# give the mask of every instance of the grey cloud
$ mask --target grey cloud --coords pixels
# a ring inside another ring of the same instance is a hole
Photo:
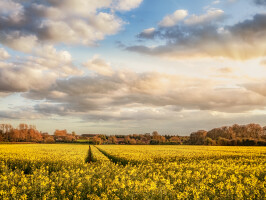
[[[17,50],[26,52],[30,52],[36,45],[40,43],[42,44],[47,42],[52,43],[83,44],[81,45],[95,45],[96,42],[104,39],[106,35],[111,35],[117,33],[121,28],[124,23],[123,20],[116,16],[112,9],[112,1],[106,0],[99,1],[95,0],[89,1],[85,0],[71,1],[70,0],[56,1],[51,0],[47,1],[37,1],[31,0],[27,1],[12,0],[8,1],[0,1],[0,43]],[[125,10],[129,10],[138,6],[141,0],[137,0],[135,4],[129,3],[125,4]],[[102,9],[106,12],[101,12]]]
[[[37,88],[39,89],[47,86],[53,77],[43,77],[41,71],[33,69],[26,67],[22,68],[13,66],[15,67],[7,68],[0,68],[0,92],[4,92],[8,93],[13,92],[25,92],[31,89],[32,88]]]
[[[24,94],[25,97],[40,100],[45,99],[52,104],[38,106],[36,108],[39,112],[62,115],[75,114],[82,116],[93,117],[97,119],[119,119],[124,117],[129,120],[135,118],[137,119],[140,114],[126,111],[132,109],[137,110],[143,108],[159,108],[166,109],[170,106],[176,107],[179,111],[183,109],[188,110],[203,110],[216,111],[228,113],[241,113],[255,109],[263,109],[266,105],[266,98],[253,91],[246,90],[245,87],[232,89],[224,88],[217,89],[215,82],[208,80],[155,73],[141,73],[139,74],[131,72],[114,72],[113,76],[105,76],[101,75],[76,77],[58,80],[49,88],[44,90],[32,90]],[[53,109],[53,106],[59,108]]]
[[[6,120],[4,119],[11,120],[15,120],[19,119],[24,120],[33,120],[40,119],[44,117],[42,114],[34,112],[33,110],[27,111],[22,110],[14,111],[7,110],[3,110],[1,111],[0,112],[0,120]]]
[[[43,113],[41,114],[48,115],[55,114],[63,116],[68,114],[69,112],[69,111],[66,107],[66,106],[59,104],[45,103],[41,103],[43,104],[38,104],[34,106],[35,111],[39,112],[37,113]]]
[[[262,37],[261,36],[261,34],[265,34],[266,28],[266,14],[257,14],[250,20],[246,20],[237,24],[233,26],[228,27],[228,31],[232,34],[237,36],[237,35],[244,40],[248,41],[247,42],[256,40],[256,36]]]
[[[155,37],[165,41],[165,45],[161,45],[156,47],[148,47],[144,45],[126,47],[126,50],[152,55],[167,57],[176,59],[186,57],[190,58],[193,57],[224,57],[239,60],[244,60],[257,57],[265,56],[266,48],[266,40],[265,36],[266,32],[266,14],[257,14],[250,20],[246,20],[232,26],[228,26],[221,28],[214,24],[197,25],[193,26],[179,25],[167,28],[160,28],[155,31]]]
[[[149,39],[153,39],[158,35],[160,34],[160,31],[159,31],[154,28],[148,28],[150,29],[146,29],[142,31],[142,32],[137,35],[138,38]]]
[[[258,5],[266,5],[266,0],[254,0],[254,2]]]
[[[183,110],[198,110],[215,111],[227,113],[241,113],[255,109],[262,109],[266,107],[266,98],[254,89],[248,89],[247,85],[242,85],[237,88],[232,89],[228,88],[222,88],[221,85],[227,85],[226,80],[222,83],[213,79],[187,77],[154,72],[138,73],[130,71],[116,71],[111,68],[112,72],[107,75],[101,71],[95,70],[94,74],[70,76],[65,74],[65,70],[61,67],[67,65],[72,66],[72,60],[70,54],[64,51],[56,51],[51,45],[41,50],[44,54],[38,57],[39,53],[37,50],[35,56],[21,60],[16,63],[5,61],[3,65],[0,62],[0,93],[5,93],[20,92],[23,97],[34,100],[40,100],[45,103],[36,104],[33,112],[48,116],[54,115],[67,116],[74,116],[85,119],[106,120],[117,120],[158,119],[169,114],[169,107],[171,107],[171,112],[177,113]],[[90,64],[109,66],[104,60],[90,60]]]
[[[72,63],[72,59],[70,54],[66,51],[56,51],[55,47],[49,46],[44,46],[40,49],[37,48],[32,56],[18,58],[12,57],[12,59],[6,60],[0,62],[0,92],[5,93],[22,92],[26,92],[30,90],[43,90],[43,91],[53,85],[56,79],[66,77],[70,75],[79,75],[83,74],[83,71],[79,69]],[[3,58],[8,58],[9,56],[6,51],[0,48],[0,56],[2,52]],[[60,95],[58,92],[56,95]]]

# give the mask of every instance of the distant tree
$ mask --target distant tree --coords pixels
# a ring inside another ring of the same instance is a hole
[[[108,143],[111,144],[117,144],[117,138],[114,136],[110,136],[108,139]]]
[[[170,137],[169,140],[170,144],[181,144],[182,143],[180,137],[176,136],[172,136],[174,137]]]
[[[199,130],[199,131],[191,133],[190,136],[190,144],[199,145],[203,145],[204,143],[204,141],[207,135],[207,131],[203,130]]]
[[[151,145],[158,145],[159,143],[159,141],[154,139],[151,139],[150,142]]]
[[[206,139],[204,141],[204,145],[207,145],[211,146],[216,145],[216,141],[211,139],[212,138],[206,137]]]
[[[217,141],[217,145],[222,146],[229,146],[230,144],[230,140],[229,140],[225,138],[219,137]]]
[[[255,138],[259,139],[263,137],[264,133],[264,129],[258,124],[252,124],[242,125],[234,124],[232,127],[232,128],[236,135],[236,137],[243,138]]]
[[[19,130],[27,130],[28,129],[28,125],[26,124],[21,123],[20,125],[19,123]]]
[[[125,136],[124,139],[125,144],[129,144],[131,139],[130,138],[129,136]]]
[[[263,135],[263,128],[258,124],[250,124],[246,125],[247,132],[246,135],[247,133],[246,137],[250,138],[254,138],[255,140],[255,138],[260,139]]]
[[[232,128],[233,127],[229,127],[225,126],[220,128],[215,128],[207,132],[207,137],[208,137],[214,140],[218,139],[220,137],[228,139],[232,139],[235,138],[236,135]]]
[[[153,131],[152,135],[152,139],[157,140],[159,140],[160,135],[159,134],[157,131]]]
[[[133,138],[132,139],[131,138],[129,142],[131,145],[135,145],[137,143],[135,139]]]
[[[20,131],[16,129],[14,129],[9,132],[9,137],[8,138],[10,142],[19,142],[20,140]]]
[[[253,146],[257,145],[257,141],[253,139],[249,138],[244,139],[242,140],[242,144],[245,146]]]
[[[96,136],[94,136],[93,139],[93,144],[99,145],[102,144],[102,139],[100,137]]]
[[[49,136],[44,139],[44,143],[54,143],[55,141],[53,136]]]
[[[102,134],[97,136],[100,138],[101,138],[101,139],[103,143],[107,141],[107,139],[105,135]]]

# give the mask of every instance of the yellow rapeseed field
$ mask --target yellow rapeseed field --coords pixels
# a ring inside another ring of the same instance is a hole
[[[88,145],[66,144],[0,144],[0,199],[266,199],[266,147],[243,147],[189,146],[143,146],[109,145],[92,146],[93,163],[85,163],[89,147]]]

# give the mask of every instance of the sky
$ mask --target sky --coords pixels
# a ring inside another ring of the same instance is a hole
[[[209,130],[216,127],[238,124],[258,123],[265,127],[266,120],[266,0],[112,0],[0,0],[0,123],[9,123],[15,127],[20,123],[36,125],[38,130],[52,134],[55,129],[65,129],[69,132],[74,131],[78,134],[92,133],[97,134],[134,134],[149,133],[157,130],[160,134],[187,135],[196,130]]]

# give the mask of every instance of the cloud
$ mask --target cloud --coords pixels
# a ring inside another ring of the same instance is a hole
[[[171,27],[177,25],[177,23],[181,21],[188,15],[188,11],[186,10],[176,10],[173,14],[165,16],[162,20],[163,21],[160,21],[158,25],[161,27]]]
[[[32,34],[28,35],[20,31],[0,31],[0,42],[5,45],[16,50],[24,52],[31,52],[34,47],[36,46],[37,42],[37,38],[36,36]]]
[[[197,57],[221,57],[239,60],[245,60],[260,57],[266,55],[266,40],[265,36],[266,32],[266,14],[257,14],[252,19],[241,22],[234,25],[221,27],[216,23],[202,23],[206,20],[212,19],[210,18],[203,17],[204,20],[196,20],[198,23],[192,26],[183,24],[165,28],[158,28],[155,32],[154,37],[165,41],[165,44],[159,46],[151,47],[140,45],[130,46],[126,48],[128,50],[150,55],[166,57],[173,59]],[[220,19],[219,18],[215,18],[216,21]]]
[[[0,112],[0,119],[2,120],[6,119],[7,120],[14,120],[12,119],[19,120],[34,120],[44,118],[43,114],[37,113],[33,110],[28,111],[21,109],[17,110],[19,111],[2,110]]]
[[[225,67],[218,69],[219,72],[225,74],[232,73],[233,71],[233,69],[229,67]]]
[[[260,63],[260,65],[266,66],[266,60],[262,60]]]
[[[26,63],[29,67],[30,66],[44,70],[49,71],[56,74],[61,77],[66,77],[70,75],[82,75],[83,71],[77,68],[73,63],[71,54],[67,51],[63,50],[61,51],[57,51],[53,46],[49,45],[45,45],[40,48],[37,48],[34,53],[33,56],[28,57]]]
[[[106,35],[112,35],[121,30],[124,24],[123,20],[116,15],[115,11],[128,11],[139,6],[142,0],[127,1],[113,0],[93,0],[89,1],[85,0],[79,0],[75,1],[67,0],[58,1],[54,0],[42,1],[35,1],[31,0],[27,1],[13,0],[8,1],[0,1],[0,43],[19,51],[30,52],[38,44],[48,43],[53,44],[61,43],[70,44],[95,45],[99,40],[103,40]]]
[[[98,55],[94,56],[91,60],[89,60],[83,64],[86,67],[90,70],[96,72],[98,74],[106,76],[111,76],[113,73],[113,71],[109,63],[106,63],[105,60],[101,59]]]
[[[3,48],[0,48],[0,60],[4,60],[9,58],[10,56],[7,51]]]
[[[47,103],[41,103],[34,106],[34,108],[35,112],[39,113],[43,115],[52,115],[56,113],[56,115],[60,115],[63,116],[68,114],[69,110],[65,109],[67,108],[59,104],[55,104],[46,102]]]
[[[41,116],[61,116],[65,117],[72,116],[85,121],[123,121],[146,120],[162,120],[171,119],[174,115],[179,119],[182,112],[195,110],[201,112],[238,113],[242,113],[251,111],[255,109],[264,109],[266,106],[266,99],[264,93],[261,93],[266,89],[261,86],[253,86],[248,83],[240,85],[228,87],[228,79],[216,80],[216,77],[212,78],[199,78],[188,76],[171,75],[166,73],[150,72],[137,73],[132,71],[120,70],[114,70],[110,64],[98,56],[95,56],[82,65],[86,66],[85,72],[95,72],[72,75],[65,72],[64,66],[68,66],[72,69],[76,68],[72,62],[72,56],[66,51],[57,51],[51,46],[46,46],[41,49],[36,50],[34,56],[28,57],[11,62],[9,61],[4,61],[0,68],[0,93],[5,94],[19,92],[22,97],[32,100],[36,100],[36,104],[32,109],[33,117],[37,112]],[[230,70],[226,68],[221,68],[221,72],[227,73]],[[0,115],[6,118],[7,112],[2,112]],[[14,113],[9,116],[13,119]]]
[[[220,4],[222,2],[220,0],[216,0],[211,3],[215,5],[217,4]]]
[[[156,29],[152,27],[152,28],[145,29],[137,36],[140,38],[150,39],[154,39],[156,32],[155,34]]]
[[[244,84],[243,86],[248,90],[252,91],[265,97],[266,97],[266,82],[262,81],[259,83],[252,83]]]
[[[266,0],[254,0],[254,2],[258,5],[266,5]]]
[[[206,14],[200,15],[199,16],[195,15],[190,16],[189,18],[185,20],[185,23],[188,25],[192,25],[203,24],[210,23],[214,21],[220,20],[224,18],[224,11],[219,9],[211,9],[213,10],[208,10]]]
[[[144,0],[117,0],[113,1],[113,6],[112,4],[113,9],[120,11],[128,11],[135,8],[139,7],[139,6],[142,2]]]
[[[21,67],[11,66],[13,67],[5,68],[0,68],[0,92],[7,92],[5,93],[14,92],[26,92],[31,89],[41,89],[46,87],[51,84],[48,82],[52,82],[54,78],[53,76],[44,76],[44,75],[41,70],[35,69],[30,68],[32,67]]]
[[[111,120],[126,119],[130,120],[139,118],[145,110],[150,113],[155,113],[158,108],[160,113],[170,113],[165,111],[169,108],[175,112],[179,112],[183,110],[199,110],[214,111],[226,113],[241,113],[256,109],[262,109],[266,107],[266,98],[254,91],[248,90],[246,86],[228,87],[227,79],[221,82],[220,80],[188,77],[151,72],[141,73],[137,73],[130,71],[116,71],[109,67],[108,63],[98,57],[94,57],[88,62],[88,66],[95,65],[94,76],[90,75],[76,76],[58,79],[48,87],[44,88],[32,88],[23,94],[23,96],[30,99],[45,100],[50,103],[46,104],[35,105],[35,109],[44,114],[65,116],[70,115],[80,116],[81,118]],[[108,65],[108,71],[112,69],[112,73],[107,75],[101,71],[97,72],[100,65]]]
[[[55,82],[57,78],[67,77],[71,75],[82,75],[83,71],[77,68],[72,62],[72,58],[68,51],[58,51],[52,46],[48,45],[41,48],[37,48],[32,56],[17,58],[12,57],[9,61],[0,62],[0,92],[5,93],[22,92],[26,92],[30,90],[42,90],[49,87]],[[7,59],[8,55],[2,48],[0,53],[4,55]]]

